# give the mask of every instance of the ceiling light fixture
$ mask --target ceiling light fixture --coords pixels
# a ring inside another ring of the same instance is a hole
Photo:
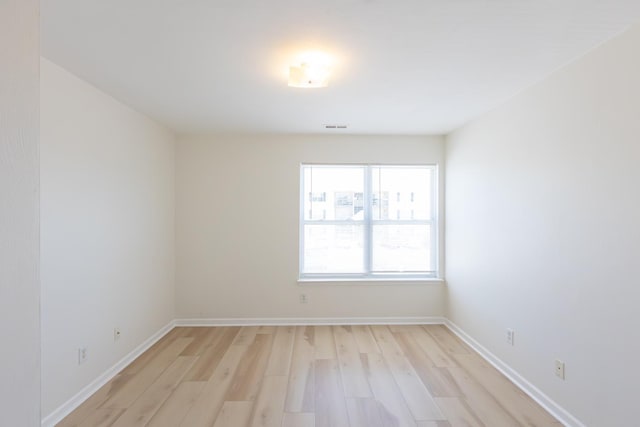
[[[289,80],[288,85],[292,87],[307,88],[316,88],[327,87],[330,73],[327,66],[303,63],[299,66],[290,66],[289,75]]]
[[[305,88],[316,88],[327,87],[330,75],[329,56],[320,52],[309,52],[301,56],[300,65],[292,65],[289,69],[289,78],[288,85],[292,87]]]

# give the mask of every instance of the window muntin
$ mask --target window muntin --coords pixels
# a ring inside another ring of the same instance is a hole
[[[302,164],[301,169],[300,278],[424,278],[437,277],[437,167],[433,165],[320,165]]]

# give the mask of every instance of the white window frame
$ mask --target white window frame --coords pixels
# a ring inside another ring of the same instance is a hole
[[[300,163],[299,221],[299,280],[349,280],[406,280],[439,279],[439,197],[438,193],[439,185],[439,173],[437,164],[384,164],[380,163],[358,164]],[[305,208],[304,173],[305,167],[332,167],[355,167],[365,167],[364,180],[364,218],[363,222],[350,220],[305,220]],[[409,168],[422,167],[432,170],[431,193],[431,220],[375,220],[371,219],[372,205],[372,192],[371,173],[373,167],[396,168]],[[304,225],[352,225],[361,223],[365,228],[363,245],[365,250],[364,257],[365,273],[304,273]],[[431,234],[431,264],[436,270],[425,272],[372,272],[372,256],[373,248],[372,243],[373,225],[429,225]]]

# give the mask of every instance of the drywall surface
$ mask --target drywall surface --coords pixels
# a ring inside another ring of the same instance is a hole
[[[42,395],[43,415],[47,415],[170,321],[174,315],[174,140],[171,134],[147,118],[123,105],[54,64],[43,58],[41,81],[41,158],[42,336]],[[88,361],[78,364],[78,347],[88,347]],[[121,329],[121,338],[114,342],[114,326]]]
[[[178,318],[264,318],[441,316],[443,312],[443,285],[439,283],[420,284],[408,283],[373,284],[367,283],[298,284],[300,163],[429,163],[442,165],[444,150],[443,137],[295,136],[264,135],[260,136],[218,136],[180,139],[176,147],[176,192],[177,286],[176,307]],[[299,304],[300,293],[308,294],[308,304]]]
[[[640,119],[640,27],[636,27],[600,47],[504,105],[450,135],[447,140],[447,255],[448,315],[451,320],[588,426],[627,426],[635,423],[640,369],[637,362],[640,351],[638,264],[640,252]],[[561,380],[554,375],[554,359],[566,362],[566,381]],[[515,329],[515,347],[506,344],[506,327]]]
[[[39,246],[39,130],[39,43],[39,2],[34,0],[7,0],[0,3],[0,341],[0,426],[36,426],[40,424],[40,321]]]

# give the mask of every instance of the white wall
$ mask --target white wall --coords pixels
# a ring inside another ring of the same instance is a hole
[[[442,137],[290,136],[265,136],[185,138],[177,143],[176,164],[177,314],[179,318],[350,317],[441,316],[444,310],[442,283],[424,284],[396,283],[390,285],[350,284],[298,285],[299,184],[300,162],[333,163],[443,163],[444,146]],[[305,292],[310,298],[309,304],[299,304],[299,294]]]
[[[123,105],[43,58],[41,81],[41,133],[42,367],[42,409],[45,416],[174,318],[174,142],[171,134],[147,118]],[[77,351],[80,346],[89,346],[89,360],[79,367]],[[114,326],[122,328],[122,338],[114,343]]]
[[[628,426],[635,423],[638,400],[640,337],[639,321],[640,291],[638,271],[640,239],[640,26],[605,44],[494,111],[453,133],[447,139],[447,249],[448,315],[459,326],[588,426]],[[566,382],[554,377],[555,358],[566,361]],[[516,330],[516,345],[510,348],[505,341],[507,326]]]
[[[39,220],[38,215],[39,203],[38,124],[39,92],[38,74],[39,66],[39,2],[35,0],[3,0],[0,4],[0,343],[0,426],[37,426],[40,419],[40,331],[39,302],[40,298],[39,271]]]

